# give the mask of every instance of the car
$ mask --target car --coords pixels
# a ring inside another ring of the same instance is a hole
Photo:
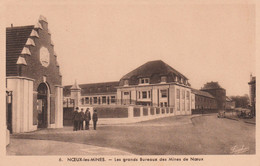
[[[236,109],[237,115],[239,118],[252,118],[253,116],[252,117],[252,113],[251,109],[245,108],[236,108],[235,111]]]

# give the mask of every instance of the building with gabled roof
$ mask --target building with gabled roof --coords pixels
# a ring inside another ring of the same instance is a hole
[[[12,100],[8,105],[7,111],[8,117],[7,121],[9,122],[8,128],[11,132],[18,133],[36,130],[38,128],[56,128],[63,127],[63,118],[62,97],[63,99],[62,77],[57,60],[57,55],[54,55],[54,45],[51,39],[51,35],[48,26],[48,21],[44,16],[40,16],[37,23],[34,25],[14,27],[13,26],[6,28],[6,78],[8,93],[12,95]]]

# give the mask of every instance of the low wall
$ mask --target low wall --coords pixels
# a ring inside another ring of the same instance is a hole
[[[165,117],[179,115],[191,115],[191,111],[177,111],[172,107],[163,108],[159,107],[154,107],[134,106],[97,106],[95,107],[79,107],[80,111],[83,108],[84,112],[87,108],[89,108],[91,115],[93,114],[93,109],[97,110],[98,116],[98,124],[122,124],[139,122],[144,121]],[[72,124],[72,116],[73,108],[64,108],[64,126],[71,126]],[[90,121],[90,124],[92,124],[92,121]]]
[[[218,113],[219,110],[217,109],[202,109],[204,110],[200,109],[193,109],[192,112],[192,114],[207,114],[214,113]]]

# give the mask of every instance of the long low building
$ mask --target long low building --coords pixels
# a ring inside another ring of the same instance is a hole
[[[75,81],[75,85],[64,86],[64,107],[69,107],[77,105],[85,106],[98,105],[138,105],[158,107],[172,107],[177,111],[185,111],[209,109],[224,109],[232,106],[233,103],[226,96],[226,90],[221,87],[217,82],[207,82],[201,90],[197,90],[191,87],[190,83],[188,82],[188,78],[161,60],[151,61],[144,64],[123,76],[119,81],[87,84],[82,84],[78,85]]]

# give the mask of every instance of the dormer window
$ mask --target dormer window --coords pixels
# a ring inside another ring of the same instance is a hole
[[[167,81],[167,77],[166,76],[162,76],[161,79],[161,83],[166,83]]]
[[[178,82],[178,77],[176,75],[174,78],[175,83],[176,82]]]
[[[124,86],[128,86],[129,84],[129,80],[124,80]]]
[[[139,83],[140,84],[149,84],[150,80],[149,78],[140,78]]]

